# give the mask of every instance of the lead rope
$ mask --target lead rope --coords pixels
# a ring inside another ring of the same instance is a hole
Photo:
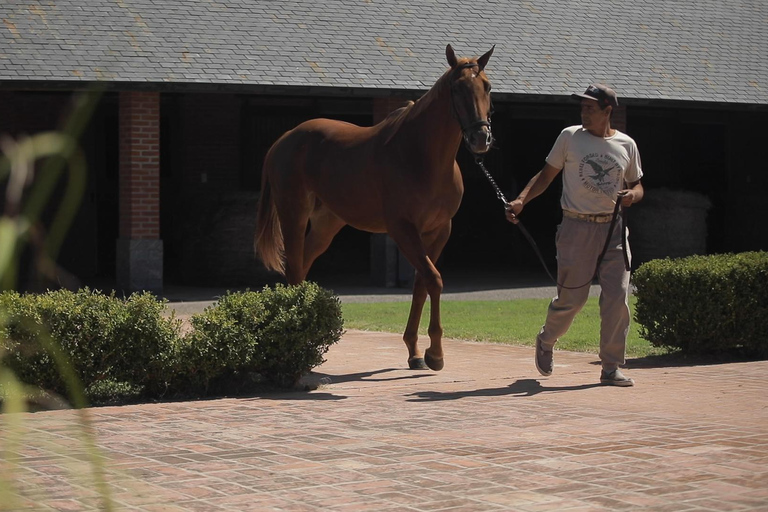
[[[598,274],[600,266],[610,244],[610,240],[618,218],[620,214],[622,219],[621,227],[622,229],[621,242],[626,271],[630,271],[630,266],[626,240],[626,217],[623,212],[619,198],[617,198],[613,213],[608,235],[602,250],[598,257],[594,273],[590,279],[585,283],[579,286],[566,286],[558,282],[549,270],[536,242],[519,219],[516,225],[532,247],[547,274],[557,287],[568,289],[578,289],[591,284],[594,279]],[[503,202],[505,210],[509,202],[485,166],[482,156],[476,155],[475,162],[479,166],[494,189],[496,193],[497,198]]]

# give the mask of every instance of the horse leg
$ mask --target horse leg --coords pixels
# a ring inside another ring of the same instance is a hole
[[[409,366],[418,363],[419,355],[417,346],[418,336],[418,328],[426,296],[429,295],[431,302],[431,316],[428,331],[431,342],[429,349],[424,353],[424,361],[429,368],[438,371],[443,368],[443,353],[441,343],[443,330],[440,324],[439,305],[439,298],[443,288],[442,277],[435,267],[426,250],[420,234],[413,224],[403,222],[390,226],[389,233],[410,263],[414,266],[416,273],[411,308],[403,339],[409,351]],[[447,235],[450,231],[450,223],[446,234],[441,236],[441,230],[430,234],[435,237],[430,240],[430,245],[434,245],[436,240],[444,236],[447,241]]]
[[[347,224],[344,221],[323,205],[322,204],[310,215],[309,222],[310,227],[304,241],[304,246],[303,267],[305,277],[309,272],[311,266],[318,256],[324,253],[328,248],[335,235]]]
[[[428,331],[430,338],[430,346],[425,352],[425,361],[428,366],[434,370],[441,370],[444,364],[442,345],[443,327],[442,329],[440,310],[440,297],[442,290],[442,278],[439,273],[441,285],[438,294],[429,297],[431,302],[430,309],[430,321]],[[451,220],[433,232],[427,234],[426,241],[428,248],[428,254],[431,261],[436,263],[449,238],[451,231]]]
[[[284,241],[285,271],[286,280],[289,285],[298,284],[305,280],[306,274],[304,264],[304,242],[311,209],[308,197],[306,200],[298,200],[282,205],[278,204],[278,209]]]
[[[423,356],[417,345],[418,339],[418,330],[423,308],[427,295],[427,288],[422,274],[417,270],[415,273],[411,305],[408,319],[403,338],[409,353],[408,364],[410,369],[428,369]]]
[[[418,335],[418,330],[426,298],[428,294],[425,280],[420,272],[416,271],[415,275],[412,301],[407,324],[403,339],[409,351],[409,357],[408,361],[410,369],[425,369],[429,367],[417,347]],[[430,309],[431,317],[430,321],[431,325],[436,325],[439,329],[430,331],[430,340],[436,339],[434,352],[428,349],[427,358],[432,366],[442,366],[442,353],[441,344],[442,330],[439,312],[439,298],[437,305],[433,304]],[[424,242],[428,245],[427,254],[430,261],[436,262],[449,238],[451,225],[450,221],[444,226],[424,237]],[[436,353],[440,354],[439,362],[435,355]],[[439,332],[437,337],[433,336]]]

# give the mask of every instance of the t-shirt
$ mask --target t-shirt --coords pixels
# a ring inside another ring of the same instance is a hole
[[[614,208],[618,191],[625,188],[624,184],[639,181],[643,175],[639,153],[635,141],[627,135],[617,130],[613,136],[604,138],[593,135],[580,125],[576,125],[567,128],[562,131],[546,159],[547,163],[558,169],[562,169],[563,189],[561,200],[562,208],[576,213],[591,214],[611,214]]]

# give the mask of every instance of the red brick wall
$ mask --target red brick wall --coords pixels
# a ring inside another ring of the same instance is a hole
[[[124,239],[158,239],[160,235],[160,148],[159,144],[160,122],[160,94],[156,92],[121,92],[119,104],[119,169],[120,179],[119,216],[119,236]]]

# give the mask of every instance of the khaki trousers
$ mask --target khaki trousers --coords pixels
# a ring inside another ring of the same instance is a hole
[[[590,283],[578,289],[570,289],[559,286],[557,296],[550,302],[545,323],[538,336],[544,349],[551,350],[559,338],[566,334],[578,312],[582,309],[588,298],[589,290],[597,259],[605,243],[611,223],[598,223],[568,218],[564,218],[557,231],[556,240],[558,271],[558,282],[565,287]],[[610,244],[598,271],[598,283],[601,288],[599,303],[601,320],[599,357],[604,370],[612,371],[625,363],[625,351],[630,319],[628,300],[630,273],[626,271],[621,246],[621,222],[617,222],[611,237]]]

